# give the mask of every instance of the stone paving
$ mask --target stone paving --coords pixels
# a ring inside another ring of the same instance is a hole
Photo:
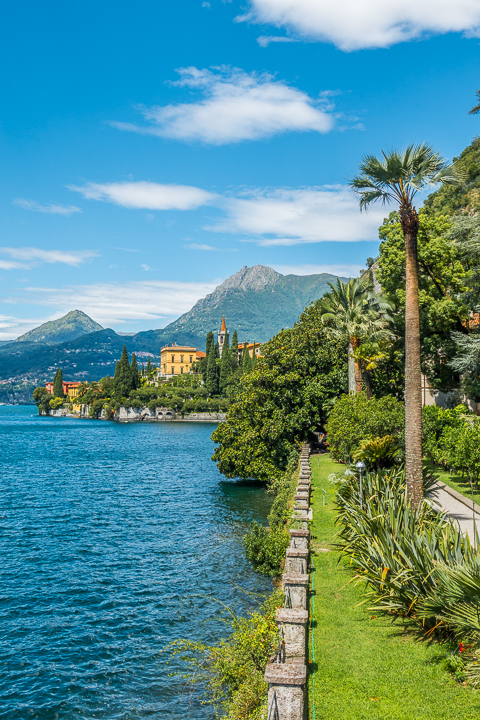
[[[443,484],[439,484],[430,496],[437,506],[447,513],[453,521],[459,525],[461,532],[467,534],[473,545],[475,540],[474,523],[475,521],[478,533],[480,536],[480,507],[476,505],[475,514],[472,507],[472,502],[467,500],[468,505],[461,501],[445,490]]]

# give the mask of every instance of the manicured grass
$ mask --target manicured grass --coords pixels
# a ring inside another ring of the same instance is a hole
[[[439,480],[465,496],[472,501],[471,487],[465,475],[462,479],[462,473],[450,473],[437,466],[433,466],[430,462],[425,461],[425,466],[436,476],[438,476]],[[475,503],[480,504],[480,491],[475,491],[475,484],[473,487],[473,496]]]
[[[315,616],[314,621],[315,665],[309,662],[309,668],[315,670],[315,720],[460,720],[480,717],[480,693],[454,681],[443,666],[446,650],[445,646],[427,643],[419,638],[414,625],[409,627],[357,604],[362,603],[362,587],[349,582],[353,576],[351,570],[338,562],[339,553],[332,549],[332,539],[335,533],[333,502],[336,488],[327,481],[328,474],[342,468],[325,455],[312,457],[312,503],[314,514],[312,529],[313,560],[316,570],[314,585]],[[313,717],[312,671],[309,680],[309,717]],[[324,508],[322,488],[328,492]]]

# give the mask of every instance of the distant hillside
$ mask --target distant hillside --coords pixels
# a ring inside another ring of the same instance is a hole
[[[197,302],[191,310],[162,330],[153,330],[130,335],[120,335],[110,329],[104,329],[83,313],[75,311],[52,323],[47,323],[14,341],[0,346],[0,380],[10,380],[9,385],[0,390],[0,401],[9,401],[15,394],[14,386],[29,384],[32,388],[52,378],[57,368],[62,367],[65,380],[97,380],[108,374],[112,375],[124,343],[129,353],[136,352],[139,363],[146,362],[148,356],[158,363],[161,347],[168,343],[190,344],[200,349],[204,348],[207,331],[219,329],[224,314],[230,331],[238,330],[240,340],[265,342],[283,328],[292,327],[305,306],[322,296],[328,289],[327,283],[336,279],[334,275],[324,274],[306,276],[282,275],[267,267],[256,266],[252,268],[245,267],[230,277],[205,298]],[[66,332],[69,326],[75,337],[61,342],[51,340],[59,337],[61,327]],[[85,328],[87,321],[94,324],[95,331],[86,333],[79,330]]]
[[[464,149],[460,156],[454,159],[460,169],[464,171],[466,178],[465,184],[459,185],[444,185],[426,199],[424,206],[430,212],[452,215],[464,212],[468,214],[480,213],[480,137],[474,139],[472,143]]]
[[[57,320],[47,322],[17,338],[14,342],[20,342],[37,343],[51,345],[55,345],[74,340],[79,337],[96,331],[103,330],[102,326],[97,323],[84,313],[78,310],[73,310]]]
[[[288,275],[284,276],[268,267],[258,265],[251,268],[245,266],[218,286],[213,292],[197,302],[191,310],[163,329],[139,333],[134,338],[158,350],[161,346],[172,342],[187,343],[203,348],[208,331],[218,329],[224,314],[230,331],[238,330],[240,342],[244,340],[265,342],[283,328],[291,328],[307,304],[323,296],[328,289],[328,283],[337,280],[335,276],[326,273],[306,276]]]

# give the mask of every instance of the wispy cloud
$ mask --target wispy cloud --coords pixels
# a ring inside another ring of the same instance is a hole
[[[195,250],[204,251],[228,252],[235,252],[239,250],[235,248],[220,248],[212,246],[207,244],[202,244],[192,243],[185,246],[186,248]]]
[[[209,231],[235,233],[238,240],[255,242],[263,246],[290,246],[305,243],[315,243],[325,241],[346,242],[377,239],[379,226],[388,212],[388,208],[375,207],[367,213],[360,213],[357,200],[349,188],[341,185],[299,188],[257,188],[224,195],[189,186],[162,185],[148,182],[131,182],[100,185],[91,183],[82,188],[71,187],[89,199],[109,201],[127,208],[167,210],[192,210],[204,205],[214,206],[223,213],[223,218],[214,224],[203,228]],[[193,250],[214,251],[234,251],[194,242],[186,246]]]
[[[68,216],[75,213],[79,213],[83,212],[81,208],[71,205],[60,205],[58,204],[42,205],[36,201],[19,198],[12,201],[17,205],[27,210],[43,213],[63,215],[64,216]]]
[[[215,198],[214,194],[196,187],[170,184],[162,184],[144,181],[136,182],[121,182],[101,184],[89,183],[83,187],[75,186],[68,186],[69,189],[80,193],[87,199],[101,200],[111,202],[126,208],[160,210],[191,210],[210,203]]]
[[[323,97],[313,98],[268,74],[247,73],[242,70],[225,67],[207,69],[179,68],[180,79],[172,84],[191,88],[204,94],[204,98],[197,102],[175,104],[139,109],[149,124],[145,125],[117,122],[110,123],[117,129],[188,141],[198,141],[214,145],[219,145],[266,138],[289,131],[313,131],[323,133],[333,130],[334,122],[331,105],[326,103]]]
[[[128,283],[103,283],[92,285],[61,286],[49,288],[35,287],[27,287],[21,297],[9,298],[10,304],[26,303],[54,307],[60,316],[73,308],[79,308],[104,326],[113,326],[130,321],[147,320],[158,326],[165,317],[177,317],[190,309],[196,301],[212,292],[222,280],[216,280],[209,282],[186,282],[146,280]]]
[[[293,38],[282,36],[264,36],[266,35],[257,37],[257,43],[262,47],[267,47],[271,43],[291,43],[297,41]]]
[[[327,273],[337,276],[346,277],[357,277],[361,269],[365,267],[357,263],[339,263],[335,264],[309,264],[287,265],[282,265],[272,264],[271,267],[278,272],[284,275],[290,274],[303,276],[308,275]]]
[[[208,229],[213,231],[234,233],[263,246],[289,246],[306,243],[316,243],[324,241],[346,242],[377,239],[379,227],[388,211],[381,207],[375,207],[368,213],[359,213],[358,202],[349,188],[339,185],[332,186],[313,187],[298,189],[255,189],[245,192],[240,196],[224,199],[224,207],[227,217]]]
[[[94,257],[98,257],[98,253],[94,251],[76,251],[48,250],[32,247],[22,247],[18,248],[8,247],[0,247],[0,255],[6,255],[14,260],[12,261],[0,259],[0,269],[28,269],[42,263],[46,263],[50,264],[59,263],[76,267]]]
[[[237,21],[251,21],[287,28],[302,38],[332,43],[346,52],[365,48],[381,48],[430,35],[454,32],[461,32],[470,37],[480,37],[480,5],[477,0],[387,0],[338,0],[333,3],[329,0],[250,0],[251,10],[242,16],[236,17]]]

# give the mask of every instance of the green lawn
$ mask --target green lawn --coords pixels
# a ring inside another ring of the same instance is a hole
[[[314,519],[312,529],[313,562],[316,569],[314,585],[315,595],[310,600],[310,611],[315,602],[314,625],[315,663],[309,663],[309,717],[313,718],[312,668],[315,672],[315,720],[424,720],[480,718],[480,693],[454,681],[443,666],[446,648],[438,644],[430,645],[421,640],[400,621],[393,623],[390,619],[358,605],[362,600],[362,588],[348,583],[353,575],[348,568],[337,564],[340,555],[330,547],[335,530],[333,504],[335,489],[327,480],[327,475],[341,467],[324,455],[311,458]],[[324,508],[322,488],[327,491],[327,503]]]
[[[461,473],[451,473],[433,465],[427,461],[425,461],[425,466],[432,471],[435,476],[438,476],[439,480],[465,496],[472,501],[472,493],[470,484],[466,478],[466,475],[463,479]],[[480,490],[476,491],[474,485],[473,489],[474,491],[473,496],[475,503],[480,504]]]

